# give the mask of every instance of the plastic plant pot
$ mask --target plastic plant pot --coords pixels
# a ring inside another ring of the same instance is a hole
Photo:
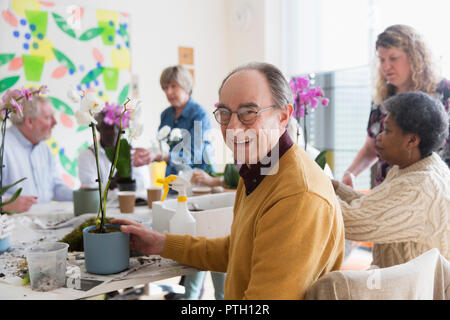
[[[42,243],[27,250],[25,255],[27,260],[32,290],[39,291],[49,291],[64,286],[66,277],[66,267],[67,253],[69,245],[65,243],[57,242],[48,242],[46,243]]]
[[[96,228],[96,225],[83,228],[83,241],[85,256],[85,265],[87,272],[95,274],[104,274],[102,275],[118,273],[128,268],[129,264],[130,251],[129,246],[129,235],[119,231],[107,233],[96,233],[88,232]],[[108,224],[104,227],[108,228],[111,227],[117,230],[121,229],[119,225]]]

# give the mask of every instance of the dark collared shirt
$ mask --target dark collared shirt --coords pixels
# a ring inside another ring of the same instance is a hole
[[[274,165],[274,163],[263,164],[259,161],[258,163],[252,164],[250,168],[246,165],[242,165],[239,171],[240,176],[243,178],[247,196],[257,188],[260,183],[261,183],[265,176],[261,174],[261,168],[268,168]],[[281,136],[277,145],[275,148],[279,147],[279,158],[274,160],[278,161],[283,155],[293,144],[293,142],[286,130]],[[272,151],[270,151],[267,156],[270,158]]]

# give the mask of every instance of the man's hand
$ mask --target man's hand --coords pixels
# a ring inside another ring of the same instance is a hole
[[[162,253],[165,243],[166,239],[165,235],[155,231],[138,223],[131,221],[123,219],[113,219],[110,223],[117,224],[122,224],[120,230],[125,233],[130,234],[130,249],[134,250],[147,255],[155,254],[159,255]]]
[[[29,210],[33,204],[37,203],[37,197],[33,196],[19,196],[15,201],[9,204],[4,206],[3,209],[5,211],[11,211],[21,213],[21,212],[25,212]],[[9,200],[10,199],[5,199],[5,202]]]
[[[199,184],[208,186],[212,187],[221,185],[221,182],[219,177],[213,177],[206,173],[205,171],[201,170],[194,170],[191,179],[191,183],[194,184]]]
[[[135,167],[139,167],[144,165],[148,165],[153,159],[152,158],[149,150],[142,148],[135,148],[131,149],[134,151],[131,155],[132,165]]]

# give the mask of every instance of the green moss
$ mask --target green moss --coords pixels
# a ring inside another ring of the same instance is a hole
[[[82,233],[83,229],[89,226],[94,225],[96,221],[96,217],[92,217],[84,221],[84,222],[74,229],[62,239],[58,242],[63,242],[69,244],[68,252],[69,251],[70,252],[74,251],[78,251],[82,252],[84,251],[83,244],[83,237]],[[105,218],[106,222],[107,223],[111,223],[109,222],[113,219],[109,218]]]

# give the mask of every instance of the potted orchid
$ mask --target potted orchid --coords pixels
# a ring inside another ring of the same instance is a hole
[[[303,126],[304,148],[307,149],[308,140],[307,123],[307,117],[311,111],[313,112],[321,105],[325,107],[329,105],[329,99],[325,98],[323,91],[321,87],[310,87],[311,83],[308,77],[304,76],[305,77],[295,77],[291,79],[290,83],[291,90],[294,96],[294,111],[293,115],[300,125],[301,118],[303,121]],[[327,151],[325,150],[318,155],[315,160],[321,167],[323,169],[326,163],[326,155]]]
[[[110,184],[114,176],[119,156],[120,145],[123,141],[122,136],[125,132],[125,127],[129,129],[129,135],[133,138],[138,136],[142,131],[142,126],[138,122],[138,116],[140,113],[140,104],[131,99],[127,99],[123,106],[116,106],[120,113],[118,120],[119,130],[114,149],[114,156],[112,160],[107,182],[105,188],[102,188],[102,182],[99,165],[98,143],[97,139],[95,115],[100,112],[105,111],[103,103],[99,100],[95,92],[87,92],[71,90],[67,93],[73,102],[81,102],[80,109],[76,111],[75,116],[80,126],[91,126],[97,170],[98,191],[101,200],[95,226],[86,227],[83,231],[83,242],[85,254],[85,265],[88,272],[99,274],[109,274],[119,272],[128,268],[129,264],[129,235],[121,232],[119,225],[106,224],[106,203]]]

